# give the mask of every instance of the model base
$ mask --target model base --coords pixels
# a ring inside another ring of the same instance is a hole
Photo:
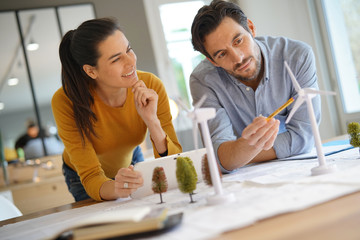
[[[208,197],[207,200],[207,204],[210,205],[217,205],[227,203],[234,202],[235,200],[235,195],[232,193],[224,193],[220,195],[216,194]]]
[[[337,171],[337,168],[335,164],[330,164],[332,165],[323,165],[316,167],[312,168],[311,171],[312,176],[320,175],[325,174],[332,173]]]

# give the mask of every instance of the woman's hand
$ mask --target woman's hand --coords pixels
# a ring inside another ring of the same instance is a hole
[[[122,168],[120,169],[115,177],[115,194],[120,198],[124,198],[128,197],[140,187],[143,186],[143,179],[141,173],[133,170],[133,166],[132,165],[127,168]]]
[[[157,120],[157,112],[158,96],[156,92],[152,89],[147,88],[144,82],[140,80],[133,85],[132,90],[134,97],[135,104],[137,111],[146,124],[147,125],[156,120]]]
[[[243,131],[242,134],[242,138],[247,140],[248,144],[262,150],[269,150],[273,145],[278,133],[280,121],[273,118],[271,120],[267,120],[267,118],[263,117],[258,117],[254,119],[252,123],[247,126]]]
[[[167,151],[166,135],[162,128],[160,120],[158,119],[157,112],[158,96],[156,92],[152,89],[147,88],[143,81],[139,80],[132,86],[132,90],[134,94],[134,98],[135,104],[137,111],[147,126],[150,132],[150,136],[153,142],[158,153],[163,153]]]

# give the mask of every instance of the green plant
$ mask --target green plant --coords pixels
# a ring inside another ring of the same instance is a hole
[[[188,163],[190,168],[193,173],[193,177],[194,177],[196,183],[198,180],[198,178],[196,170],[193,164],[193,161],[188,157],[184,157],[184,158]]]
[[[347,131],[350,136],[350,144],[354,147],[360,147],[360,124],[357,122],[352,122],[348,124],[348,128]]]
[[[192,162],[190,158],[186,157],[178,157],[176,161],[176,176],[179,188],[181,192],[185,193],[189,193],[191,202],[192,203],[194,202],[192,197],[193,193],[193,192],[196,188],[197,180],[197,174]]]
[[[167,191],[168,187],[167,179],[163,167],[157,167],[155,168],[154,169],[152,179],[152,189],[154,193],[159,193],[160,195],[160,203],[163,203],[162,194],[163,193]]]

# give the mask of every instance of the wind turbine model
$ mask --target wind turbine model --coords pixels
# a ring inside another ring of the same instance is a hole
[[[192,121],[192,129],[194,144],[194,148],[196,151],[199,147],[198,144],[197,129],[197,125],[196,121]],[[181,99],[182,98],[176,98],[175,101],[181,108],[187,112],[188,118],[189,116],[192,120],[194,118],[193,116],[193,112],[190,112],[190,111],[186,105]],[[195,103],[194,109],[198,108],[202,105],[206,98],[206,96],[202,98],[201,98],[199,102],[196,105]]]
[[[307,104],[308,113],[310,118],[312,130],[314,137],[317,154],[318,159],[319,163],[319,166],[312,168],[311,171],[312,175],[317,175],[329,173],[336,171],[336,164],[328,165],[327,166],[324,154],[322,149],[320,136],[319,131],[317,124],[311,99],[318,94],[323,95],[336,95],[335,92],[324,91],[318,90],[311,88],[301,88],[294,75],[288,65],[285,60],[285,66],[289,74],[295,88],[298,93],[298,97],[294,104],[294,106],[285,122],[288,123],[296,111],[301,105],[305,100]]]
[[[205,94],[198,102],[198,103],[194,105],[194,110],[188,113],[188,117],[192,119],[195,127],[199,122],[201,127],[201,131],[207,152],[207,156],[209,164],[211,179],[215,190],[215,194],[206,198],[209,205],[221,204],[234,201],[235,197],[233,193],[224,193],[221,182],[217,164],[216,161],[213,146],[211,140],[209,129],[207,123],[208,120],[214,118],[216,114],[215,108],[198,108],[202,105],[206,98]]]

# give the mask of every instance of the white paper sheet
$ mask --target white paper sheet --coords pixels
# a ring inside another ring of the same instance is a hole
[[[139,199],[125,199],[101,203],[81,208],[73,209],[0,227],[0,239],[47,239],[63,229],[71,226],[82,218],[113,209],[119,210],[128,208],[148,206],[152,208],[169,207],[169,213],[184,212],[184,218],[182,224],[173,230],[152,239],[206,239],[211,238],[226,231],[235,229],[250,225],[259,220],[285,213],[300,210],[353,192],[360,191],[360,162],[358,149],[352,149],[344,152],[332,155],[328,161],[335,162],[339,170],[335,173],[313,177],[310,173],[311,168],[318,164],[316,159],[308,160],[284,161],[275,161],[247,166],[232,174],[223,176],[223,187],[225,192],[233,192],[237,200],[230,204],[211,206],[206,205],[206,198],[214,193],[213,189],[203,183],[198,184],[194,197],[195,203],[190,203],[190,197],[176,189],[163,194],[164,204],[159,204],[160,200],[159,195],[153,195]]]

